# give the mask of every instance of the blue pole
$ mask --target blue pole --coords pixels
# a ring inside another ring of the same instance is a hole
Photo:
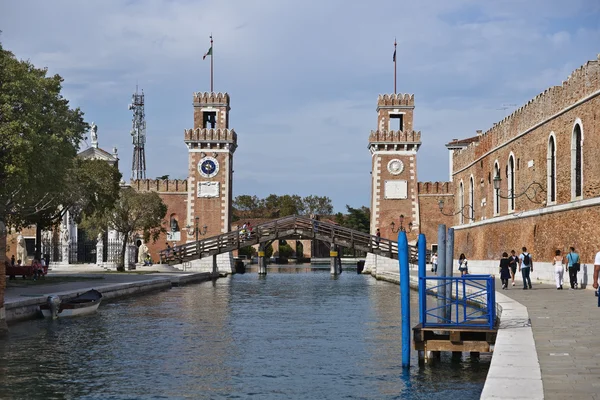
[[[398,252],[400,279],[401,304],[402,332],[402,367],[406,368],[410,367],[410,344],[411,340],[410,335],[410,302],[409,271],[409,253],[407,237],[405,232],[401,231],[398,234]]]
[[[418,266],[419,288],[419,312],[420,318],[419,318],[421,325],[425,321],[426,299],[426,279],[425,281],[426,273],[426,238],[424,234],[420,234],[418,238]]]
[[[437,276],[441,278],[446,278],[446,225],[441,223],[438,227],[438,267]],[[445,308],[446,302],[446,287],[447,280],[445,279],[438,280],[437,291],[438,323],[447,323]]]

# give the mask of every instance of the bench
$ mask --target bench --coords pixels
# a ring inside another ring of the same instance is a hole
[[[47,275],[48,270],[48,266],[42,267],[40,263],[28,266],[15,266],[5,265],[5,275],[10,277],[8,279],[16,279],[16,276],[21,276],[25,279],[31,278],[35,276],[35,270],[42,270],[41,275],[43,276]]]

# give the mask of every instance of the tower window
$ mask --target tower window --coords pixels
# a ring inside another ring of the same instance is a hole
[[[213,130],[216,126],[216,111],[204,111],[203,114],[203,128],[213,128]]]
[[[404,114],[390,114],[389,117],[389,131],[393,131],[396,130],[400,131],[404,131],[403,120],[403,118]]]

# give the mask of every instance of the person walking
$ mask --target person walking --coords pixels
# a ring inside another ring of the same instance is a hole
[[[437,272],[438,264],[438,258],[437,253],[434,253],[431,258],[432,268],[431,267],[431,272]]]
[[[552,264],[554,267],[555,274],[555,278],[557,290],[562,290],[563,288],[564,261],[564,257],[561,254],[561,250],[557,249],[555,252],[555,255],[553,259]]]
[[[523,282],[524,285],[523,290],[532,289],[532,286],[530,277],[530,273],[533,272],[533,265],[532,256],[527,251],[527,247],[522,247],[522,252],[519,256],[519,270],[522,274]]]
[[[376,232],[376,236],[375,240],[376,244],[376,247],[379,248],[380,241],[381,237],[381,233],[379,228],[377,228]]]
[[[512,281],[512,286],[515,286],[515,278],[517,270],[517,267],[519,263],[519,259],[516,255],[515,250],[511,250],[511,254],[509,258],[509,265]]]
[[[458,264],[458,268],[461,273],[461,277],[468,274],[468,262],[464,253],[461,253],[459,257]]]
[[[502,289],[507,289],[508,287],[508,281],[511,277],[510,268],[510,260],[507,252],[503,252],[502,257],[500,261],[499,267],[500,273],[500,278],[502,282]]]
[[[598,292],[598,277],[600,270],[600,251],[596,253],[595,258],[594,264],[593,283],[593,288],[597,290]],[[596,292],[596,296],[598,296],[598,307],[600,307],[600,294],[599,296]]]
[[[577,274],[580,268],[580,258],[579,254],[575,252],[575,248],[570,246],[570,250],[566,257],[567,261],[567,271],[568,271],[571,288],[573,290],[577,289],[578,285],[577,280]]]

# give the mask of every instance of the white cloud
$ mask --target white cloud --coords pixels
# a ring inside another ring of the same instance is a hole
[[[415,128],[422,130],[423,145],[419,157],[419,180],[447,180],[447,154],[443,145],[452,138],[472,136],[476,128],[484,130],[503,117],[502,103],[522,104],[549,86],[560,84],[571,71],[595,56],[600,42],[599,3],[593,0],[542,0],[489,2],[432,0],[419,2],[378,1],[349,3],[341,0],[289,2],[258,0],[219,1],[166,0],[81,2],[28,0],[3,3],[0,18],[2,44],[16,54],[65,77],[65,95],[99,125],[100,143],[107,148],[118,145],[124,177],[129,177],[131,160],[130,115],[126,107],[137,81],[147,94],[148,144],[148,176],[168,174],[182,178],[187,172],[187,155],[182,139],[183,129],[192,127],[191,95],[193,91],[208,90],[209,61],[202,61],[211,31],[215,39],[215,90],[227,90],[232,97],[231,125],[238,133],[240,146],[235,156],[235,194],[295,193],[329,195],[339,210],[345,204],[368,205],[370,158],[366,147],[370,130],[376,128],[376,95],[393,89],[392,38],[398,38],[398,91],[416,93]]]

